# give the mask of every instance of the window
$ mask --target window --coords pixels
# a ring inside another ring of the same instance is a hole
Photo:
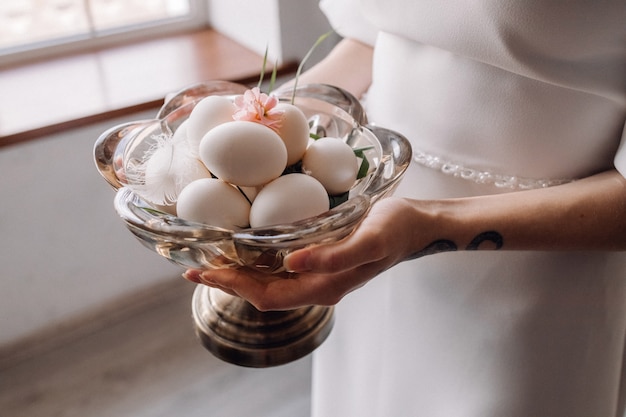
[[[206,20],[202,0],[0,0],[0,63],[13,62],[34,57],[48,56],[62,52],[129,40],[135,37],[154,35],[203,25]]]

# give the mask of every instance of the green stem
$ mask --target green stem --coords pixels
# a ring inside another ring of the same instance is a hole
[[[262,67],[258,84],[258,88],[260,89],[263,81],[266,68],[268,53],[268,46],[266,46],[265,52],[264,54]]]
[[[329,35],[333,33],[332,30],[320,36],[309,50],[300,63],[296,72],[293,90],[291,101],[292,106],[295,101],[296,89],[298,82],[299,77],[303,69],[306,62],[310,57],[313,52]]]

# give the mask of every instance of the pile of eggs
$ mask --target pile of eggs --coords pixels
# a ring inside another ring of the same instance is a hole
[[[311,140],[309,124],[303,112],[293,104],[278,101],[254,89],[234,100],[224,96],[209,96],[199,101],[190,114],[171,137],[149,152],[142,163],[143,183],[141,197],[184,219],[232,230],[250,227],[260,227],[289,223],[318,215],[330,209],[329,197],[348,193],[357,179],[360,162],[352,148],[339,138],[325,137]]]

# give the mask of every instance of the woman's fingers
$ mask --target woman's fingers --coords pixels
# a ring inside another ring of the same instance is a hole
[[[336,243],[308,247],[289,254],[283,262],[289,274],[267,274],[253,269],[243,268],[198,271],[189,269],[184,275],[186,279],[221,289],[228,293],[242,297],[261,310],[282,310],[295,308],[307,305],[334,305],[348,293],[361,286],[381,272],[402,259],[406,237],[412,228],[397,219],[408,218],[402,204],[394,204],[391,199],[385,199],[374,206],[370,213],[352,235]]]
[[[197,277],[199,282],[245,299],[261,311],[276,310],[286,310],[308,305],[334,305],[349,292],[363,285],[366,280],[367,272],[363,270],[356,270],[335,274],[317,274],[313,273],[280,275],[271,275],[248,269],[226,269],[222,270],[190,271],[185,272],[185,277]]]
[[[199,284],[203,284],[215,288],[219,289],[229,294],[235,296],[239,296],[231,289],[227,288],[220,285],[216,282],[208,282],[202,278],[203,270],[199,270],[189,269],[182,274],[183,278],[191,282]]]

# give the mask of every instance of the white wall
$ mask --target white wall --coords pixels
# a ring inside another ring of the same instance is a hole
[[[144,247],[126,230],[113,207],[114,190],[100,177],[93,161],[92,151],[95,140],[107,128],[124,120],[142,119],[148,116],[141,114],[69,131],[24,144],[0,149],[0,236],[2,240],[0,254],[0,347],[44,329],[48,329],[68,319],[103,306],[119,297],[167,280],[178,279],[183,271]]]
[[[279,0],[279,17],[281,28],[282,56],[285,61],[291,60],[300,61],[321,35],[327,33],[331,28],[325,16],[320,10],[318,4],[320,0]],[[323,57],[329,52],[339,39],[339,35],[333,34],[317,47],[311,56],[310,60],[306,63],[305,67],[316,62]]]
[[[282,63],[282,47],[278,6],[278,0],[207,0],[208,19],[211,26],[216,30],[263,56],[267,47],[269,62],[277,60]]]
[[[120,298],[168,280],[179,279],[183,271],[142,246],[125,228],[113,208],[114,192],[98,174],[92,156],[93,144],[101,132],[117,123],[153,116],[153,111],[61,133],[20,145],[0,149],[0,344],[1,348],[44,329],[48,330],[114,302]],[[207,0],[212,24],[218,30],[262,55],[266,47],[279,61],[300,60],[319,36],[329,30],[326,20],[317,7],[317,0]],[[337,38],[327,40],[317,51],[311,63],[332,47]]]
[[[282,63],[292,61],[299,62],[319,37],[329,31],[330,27],[324,15],[319,9],[317,0],[207,0],[208,19],[212,27],[261,55],[267,50],[269,63],[277,62]],[[338,40],[338,36],[332,36],[318,47],[307,64],[313,63],[326,54]]]

